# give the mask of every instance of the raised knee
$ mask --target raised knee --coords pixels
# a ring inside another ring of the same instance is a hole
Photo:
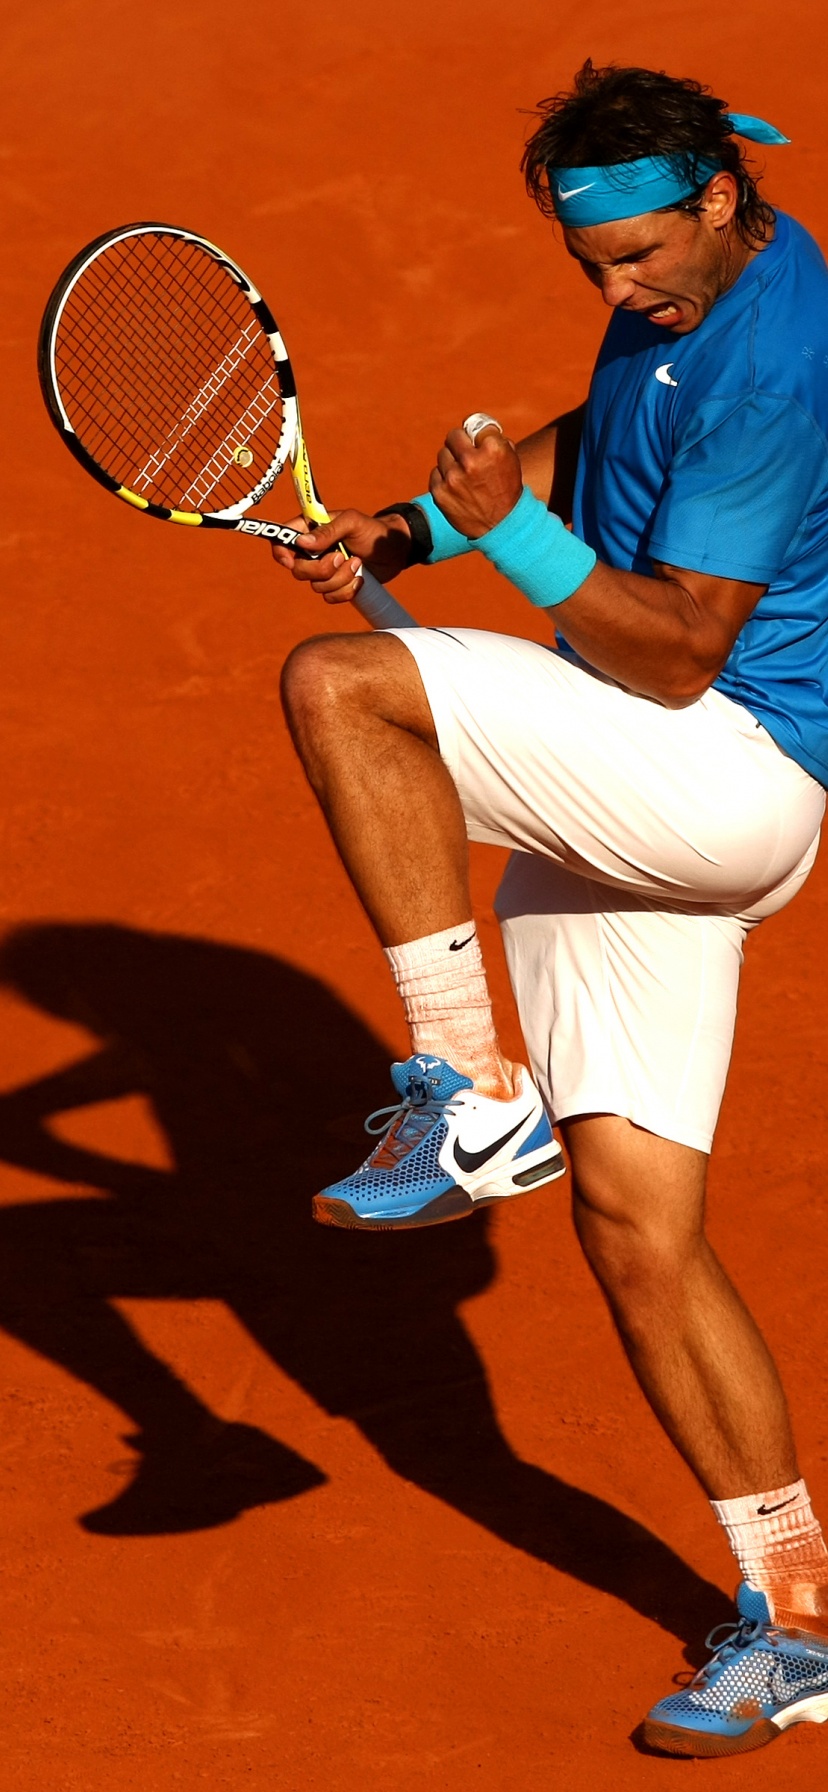
[[[289,722],[295,726],[308,716],[316,719],[324,712],[336,706],[342,695],[350,690],[353,675],[349,675],[349,656],[343,652],[343,638],[336,636],[321,636],[307,640],[293,649],[284,664],[281,676],[281,693],[284,710]]]
[[[432,714],[415,660],[394,635],[380,632],[372,635],[319,636],[304,642],[291,652],[283,668],[281,683],[282,702],[295,744],[304,758],[313,743],[326,742],[335,752],[344,752],[355,734],[378,723],[403,728],[436,749],[437,741]]]

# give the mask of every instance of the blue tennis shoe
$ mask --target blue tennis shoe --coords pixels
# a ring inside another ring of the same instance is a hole
[[[779,1628],[772,1623],[765,1594],[743,1582],[737,1596],[738,1620],[734,1627],[720,1626],[706,1639],[712,1658],[683,1691],[666,1697],[653,1707],[644,1722],[642,1736],[647,1746],[676,1756],[716,1756],[753,1750],[773,1741],[789,1727],[800,1722],[824,1723],[828,1717],[828,1637],[807,1631]],[[721,1630],[727,1633],[714,1641]]]
[[[542,1105],[541,1096],[524,1067],[517,1068],[518,1093],[508,1102],[479,1095],[471,1080],[442,1059],[421,1054],[392,1066],[391,1076],[400,1102],[371,1114],[365,1124],[366,1131],[382,1135],[379,1143],[355,1174],[322,1190],[312,1201],[316,1220],[331,1226],[382,1230],[433,1225],[465,1216],[477,1208],[500,1202],[561,1176],[566,1171],[563,1155]]]

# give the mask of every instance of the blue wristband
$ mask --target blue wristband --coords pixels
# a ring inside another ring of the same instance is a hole
[[[411,499],[424,514],[432,537],[433,547],[425,563],[432,565],[467,553],[479,545],[454,529],[437,506],[430,493]]]
[[[490,531],[470,544],[481,551],[491,563],[538,607],[552,607],[566,600],[580,587],[596,565],[598,555],[578,537],[571,534],[560,520],[525,486],[521,496],[511,511]]]

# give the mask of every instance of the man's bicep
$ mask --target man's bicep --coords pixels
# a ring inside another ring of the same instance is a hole
[[[667,580],[681,588],[689,596],[688,617],[692,622],[701,654],[709,664],[711,684],[722,669],[742,629],[767,589],[767,584],[725,578],[659,562],[653,562],[656,579]]]

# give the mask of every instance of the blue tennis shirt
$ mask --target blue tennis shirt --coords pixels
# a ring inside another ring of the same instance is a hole
[[[595,369],[588,400],[575,492],[573,528],[608,565],[650,574],[652,561],[769,586],[738,638],[715,686],[754,714],[782,748],[823,784],[828,786],[828,268],[814,240],[793,220],[779,213],[773,241],[752,261],[695,332],[677,338],[629,312],[614,311]]]

